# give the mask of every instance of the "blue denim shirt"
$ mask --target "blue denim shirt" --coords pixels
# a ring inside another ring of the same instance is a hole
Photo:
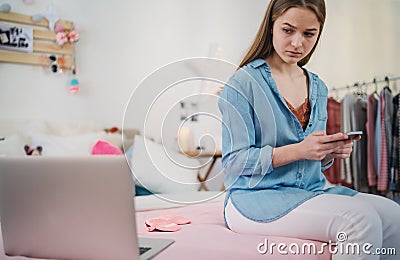
[[[224,184],[227,189],[225,204],[229,198],[240,213],[251,220],[261,222],[268,222],[280,218],[305,201],[324,193],[331,193],[351,196],[357,194],[354,190],[341,186],[324,189],[326,181],[322,171],[333,164],[322,167],[321,161],[311,160],[300,160],[276,168],[272,168],[272,154],[273,148],[301,142],[312,132],[326,129],[327,113],[327,88],[317,75],[304,70],[308,76],[309,88],[309,98],[311,109],[311,115],[305,131],[296,117],[290,110],[279,92],[268,65],[263,59],[257,59],[243,67],[234,74],[225,85],[218,103],[222,116],[222,164],[224,172]]]

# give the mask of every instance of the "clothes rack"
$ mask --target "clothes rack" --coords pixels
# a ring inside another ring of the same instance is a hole
[[[383,79],[377,80],[375,77],[372,82],[357,82],[352,85],[350,85],[339,87],[333,87],[332,86],[331,91],[334,92],[341,90],[348,90],[351,88],[359,88],[371,86],[376,86],[376,88],[378,84],[387,82],[387,83],[395,81],[400,80],[400,76],[390,77],[387,76]]]
[[[332,183],[351,187],[359,191],[386,196],[400,203],[400,122],[400,89],[399,83],[400,75],[390,77],[388,76],[379,79],[375,78],[370,82],[357,82],[352,85],[330,88],[330,93],[338,97],[329,97],[327,106],[328,112],[327,133],[346,132],[357,129],[365,133],[362,139],[354,143],[353,151],[350,157],[339,161],[324,173],[328,180]],[[341,99],[337,95],[340,90],[345,90]]]

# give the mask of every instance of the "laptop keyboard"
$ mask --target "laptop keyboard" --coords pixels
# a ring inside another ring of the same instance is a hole
[[[139,247],[139,254],[141,255],[151,249],[151,247]]]

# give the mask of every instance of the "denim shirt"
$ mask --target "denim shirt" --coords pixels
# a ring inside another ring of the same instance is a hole
[[[316,75],[304,69],[309,81],[309,100],[311,108],[311,115],[305,131],[297,118],[290,110],[279,91],[273,78],[268,64],[262,59],[256,59],[240,69],[230,78],[221,94],[218,105],[222,115],[222,165],[224,173],[224,183],[227,190],[225,202],[230,198],[233,204],[242,215],[254,221],[261,222],[267,222],[275,220],[283,216],[302,203],[320,194],[327,193],[339,194],[351,196],[355,195],[357,191],[341,186],[324,189],[326,181],[322,171],[331,166],[332,162],[323,167],[320,160],[300,160],[275,168],[272,165],[273,148],[301,142],[312,132],[326,130],[327,112],[327,87]]]

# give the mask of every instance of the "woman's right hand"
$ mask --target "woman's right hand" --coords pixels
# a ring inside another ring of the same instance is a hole
[[[347,140],[347,136],[342,133],[338,133],[330,135],[326,135],[324,131],[317,131],[308,135],[303,141],[299,143],[300,148],[303,159],[314,160],[322,160],[329,154],[333,153],[347,142],[352,142]]]

